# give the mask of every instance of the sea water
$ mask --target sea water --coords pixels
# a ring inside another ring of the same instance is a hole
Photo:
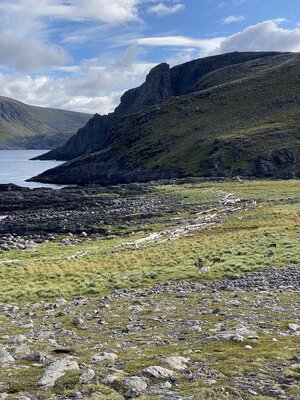
[[[57,185],[53,185],[34,182],[26,182],[26,179],[33,177],[45,171],[61,164],[61,161],[31,161],[30,159],[49,151],[47,150],[0,150],[0,184],[8,183],[12,183],[20,186],[32,188],[45,187],[60,188],[61,186]]]

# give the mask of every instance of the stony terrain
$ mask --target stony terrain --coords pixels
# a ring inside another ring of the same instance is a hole
[[[299,356],[300,310],[299,181],[225,181],[213,182],[194,179],[187,181],[167,181],[141,185],[123,185],[107,188],[97,186],[59,189],[24,189],[10,185],[0,186],[0,280],[0,398],[9,400],[84,399],[105,400],[139,398],[143,400],[272,400],[277,399],[300,400],[300,360]]]
[[[36,189],[20,188],[12,186],[0,185],[0,212],[2,216],[0,220],[0,249],[5,244],[9,245],[10,241],[22,244],[27,241],[30,247],[33,241],[37,243],[53,239],[53,235],[68,234],[72,237],[81,236],[85,237],[99,234],[109,236],[111,226],[122,226],[125,222],[128,227],[137,224],[126,217],[136,214],[141,219],[147,219],[164,214],[175,214],[178,207],[174,198],[163,196],[152,196],[147,187],[132,186],[129,190],[122,186],[109,188],[97,186],[77,188],[65,188],[58,190],[40,188]]]
[[[191,283],[179,281],[168,284],[158,284],[145,290],[129,290],[117,291],[103,297],[87,298],[82,296],[67,300],[61,298],[48,302],[43,301],[23,306],[1,304],[0,392],[1,399],[126,399],[141,396],[141,399],[282,399],[298,400],[300,363],[299,352],[300,320],[300,308],[299,295],[300,271],[299,266],[234,276],[218,282]]]

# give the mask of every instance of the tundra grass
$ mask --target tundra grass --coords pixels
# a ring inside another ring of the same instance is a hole
[[[149,221],[143,225],[143,229],[132,232],[126,237],[117,235],[118,229],[114,227],[115,236],[111,238],[101,238],[95,241],[85,241],[75,246],[66,247],[61,245],[59,240],[41,245],[37,251],[14,250],[0,255],[0,278],[1,282],[0,301],[11,302],[25,302],[62,296],[68,297],[80,295],[98,296],[118,288],[148,286],[154,283],[180,279],[199,281],[206,279],[219,279],[227,275],[241,273],[269,267],[293,265],[300,263],[300,213],[299,209],[300,193],[300,183],[296,180],[288,181],[239,181],[212,183],[200,182],[152,187],[152,196],[171,196],[176,199],[179,216],[197,217],[197,212],[209,209],[222,208],[219,202],[224,194],[228,193],[256,202],[245,209],[222,215],[222,223],[203,231],[197,232],[185,237],[160,243],[146,243],[138,247],[128,244],[157,230],[179,226],[177,220],[166,215],[168,223]],[[200,275],[194,264],[200,256],[211,269],[210,274]]]

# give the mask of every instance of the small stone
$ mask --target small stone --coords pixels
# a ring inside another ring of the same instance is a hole
[[[244,341],[244,337],[240,335],[236,334],[237,335],[231,335],[233,336],[229,339],[232,341],[237,342],[242,342]]]
[[[289,330],[296,332],[300,329],[300,325],[291,323],[288,325]]]
[[[95,376],[95,371],[91,368],[86,371],[80,376],[79,381],[82,385],[83,384],[90,382]]]
[[[75,318],[72,323],[73,323],[74,326],[82,326],[84,324],[84,320],[80,318]]]
[[[254,348],[250,345],[246,345],[245,348],[246,349],[251,350]]]

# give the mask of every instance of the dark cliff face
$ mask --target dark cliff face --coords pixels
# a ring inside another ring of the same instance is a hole
[[[185,63],[181,65],[171,68],[165,63],[159,64],[150,71],[145,81],[140,87],[129,90],[122,95],[120,104],[115,111],[107,116],[100,116],[96,114],[95,118],[95,123],[89,121],[87,125],[83,128],[63,146],[39,157],[38,159],[46,159],[69,160],[101,149],[103,145],[108,143],[110,139],[108,134],[109,128],[123,116],[140,111],[148,107],[166,100],[173,96],[179,96],[199,90],[197,84],[206,76],[216,70],[221,70],[225,67],[229,66],[238,65],[255,60],[259,60],[268,56],[276,56],[281,53],[275,52],[249,52],[241,53],[235,52],[229,54],[214,56]]]
[[[100,147],[105,144],[106,138],[106,127],[108,124],[109,116],[100,116],[99,114],[95,114],[88,122],[84,127],[79,129],[75,135],[70,138],[66,143],[59,147],[49,152],[35,158],[35,160],[47,160],[51,159],[64,160],[72,159],[77,157],[83,153],[91,153],[94,148]]]
[[[289,178],[300,177],[300,96],[299,89],[300,55],[288,53],[234,53],[191,62],[171,69],[165,64],[160,65],[148,75],[146,82],[139,88],[127,92],[115,113],[103,117],[95,116],[90,122],[93,128],[86,126],[74,141],[79,144],[78,150],[87,149],[85,154],[37,177],[38,181],[46,182],[79,184],[94,183],[108,184],[122,182],[148,181],[154,179],[193,176],[243,176]],[[100,127],[91,122],[99,119]],[[131,114],[130,108],[140,110]],[[85,142],[79,143],[85,137]]]

